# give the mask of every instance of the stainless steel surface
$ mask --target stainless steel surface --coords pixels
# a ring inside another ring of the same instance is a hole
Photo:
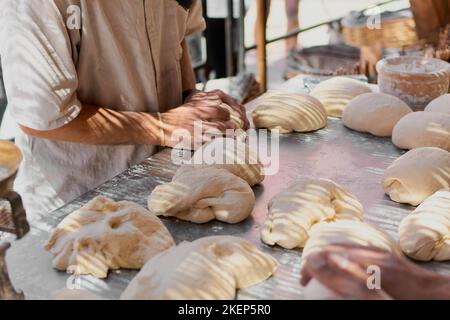
[[[263,184],[254,188],[257,200],[253,214],[249,219],[239,225],[228,225],[217,221],[203,225],[164,219],[165,223],[177,242],[213,235],[234,235],[247,239],[266,252],[273,255],[282,264],[275,276],[261,284],[239,292],[238,299],[302,299],[302,289],[299,284],[300,261],[301,251],[266,246],[260,240],[260,228],[265,219],[269,200],[294,180],[306,176],[319,177],[331,179],[341,184],[358,197],[365,207],[365,221],[379,226],[396,238],[399,222],[414,208],[391,202],[384,194],[381,185],[383,172],[402,152],[393,146],[388,138],[377,138],[346,129],[340,120],[330,119],[328,128],[309,134],[293,134],[282,136],[280,143],[280,172],[276,175],[267,177]],[[170,161],[170,150],[165,150],[148,160],[132,168],[108,182],[53,213],[47,218],[36,224],[28,235],[20,241],[14,243],[7,256],[11,277],[16,287],[22,289],[28,299],[48,299],[53,291],[66,288],[67,282],[75,283],[67,274],[55,271],[51,266],[52,256],[43,250],[43,246],[53,228],[67,215],[97,195],[104,195],[116,200],[130,200],[145,206],[147,197],[156,185],[170,180],[176,168]],[[81,278],[81,287],[108,299],[117,299],[137,271],[120,270],[111,273],[106,281],[85,277]],[[450,263],[433,263],[423,264],[428,269],[445,274],[450,275]]]

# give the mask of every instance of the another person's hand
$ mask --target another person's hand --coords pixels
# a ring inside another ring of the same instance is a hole
[[[302,271],[301,284],[306,286],[313,277],[342,298],[357,299],[385,299],[385,293],[394,299],[450,299],[450,277],[443,276],[426,270],[405,259],[377,249],[370,249],[352,246],[330,246],[319,253],[309,256]],[[381,290],[367,288],[367,283],[369,266],[376,266],[380,268]]]
[[[230,119],[230,112],[224,108],[220,107],[224,102],[218,94],[212,93],[196,93],[186,100],[185,104],[177,108],[171,110],[161,115],[164,126],[164,144],[169,147],[196,148],[209,141],[215,136],[222,136],[227,134],[227,130],[233,130],[237,129],[235,124]],[[195,124],[202,126],[195,129]]]

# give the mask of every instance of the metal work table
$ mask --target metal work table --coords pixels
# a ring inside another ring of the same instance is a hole
[[[200,225],[168,219],[163,220],[177,242],[194,240],[202,237],[214,235],[233,235],[245,238],[255,244],[265,252],[272,254],[281,264],[275,276],[258,285],[239,292],[238,299],[302,299],[302,288],[299,284],[300,262],[301,250],[287,250],[277,247],[272,248],[263,244],[260,239],[260,230],[267,213],[267,205],[270,199],[296,179],[303,176],[319,177],[331,179],[344,186],[359,199],[365,208],[365,221],[379,226],[396,238],[399,223],[414,207],[393,203],[384,194],[381,184],[383,172],[403,152],[395,147],[388,138],[376,138],[372,136],[355,132],[344,127],[341,120],[331,118],[327,128],[313,133],[282,135],[280,142],[280,172],[276,175],[267,177],[262,185],[254,188],[257,200],[252,216],[242,224],[232,225],[216,222]],[[51,231],[64,217],[80,207],[97,195],[103,195],[116,200],[129,200],[146,206],[147,197],[158,184],[170,181],[176,167],[170,160],[171,150],[165,150],[132,168],[56,211],[35,225],[27,236],[21,240],[14,242],[8,253],[7,260],[11,277],[16,288],[24,290],[27,299],[48,299],[53,291],[65,289],[69,275],[55,270],[51,267],[52,255],[44,251],[43,247]],[[113,271],[105,281],[89,277],[81,277],[81,287],[107,299],[117,299],[138,271],[119,270]],[[450,263],[432,263],[423,264],[427,269],[450,275]],[[299,88],[298,79],[286,84],[285,88]]]

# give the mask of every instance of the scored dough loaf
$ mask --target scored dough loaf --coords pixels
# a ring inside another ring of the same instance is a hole
[[[126,201],[115,202],[104,197],[100,196],[93,199],[80,209],[67,216],[52,233],[45,247],[46,250],[51,252],[55,257],[52,266],[58,270],[64,271],[71,267],[76,267],[79,274],[89,274],[99,278],[107,278],[108,271],[121,268],[130,269],[139,269],[151,258],[157,254],[175,245],[174,240],[159,218],[144,208],[134,203]]]
[[[275,273],[279,263],[272,257],[260,251],[252,244],[241,238],[225,236],[203,238],[192,242],[185,242],[165,252],[150,260],[133,280],[122,294],[121,299],[128,300],[225,300],[235,299],[236,289],[244,289],[257,284],[267,279]]]
[[[190,161],[185,165],[180,167],[175,174],[176,177],[188,168],[201,170],[207,167],[213,167],[219,169],[225,169],[244,180],[251,186],[261,183],[265,179],[263,166],[259,160],[257,154],[250,147],[247,143],[237,139],[225,138],[217,138],[212,141],[204,145],[196,151]]]
[[[443,261],[450,260],[450,189],[445,189],[435,193],[424,201],[420,206],[403,220],[399,226],[400,246],[403,252],[408,256],[416,260],[423,261],[431,261],[429,260]]]
[[[289,249],[304,247],[309,237],[309,232],[312,226],[323,221],[329,222],[339,220],[362,220],[364,208],[357,199],[340,186],[330,180],[320,179],[311,179],[309,180],[296,182],[287,189],[274,197],[269,204],[269,213],[262,230],[262,241],[269,245],[273,245],[277,244],[282,247]]]
[[[428,197],[437,191],[450,186],[450,153],[444,150],[437,148],[426,147],[414,149],[408,152],[396,160],[384,173],[383,182],[384,191],[389,195],[392,200],[396,202],[410,204],[416,207]]]
[[[319,252],[328,246],[333,245],[351,245],[377,248],[394,254],[400,256],[401,252],[397,244],[393,238],[381,229],[361,221],[349,220],[340,220],[332,223],[324,223],[316,224],[310,231],[310,237],[306,244],[302,254],[302,263],[303,265],[311,254]]]
[[[450,114],[450,94],[445,94],[431,101],[425,109],[426,112],[437,112]]]
[[[357,80],[345,77],[335,77],[320,83],[311,91],[311,95],[319,100],[325,108],[329,116],[336,117],[342,117],[343,112],[344,110],[352,99],[362,94],[371,92],[370,88],[362,82]]]
[[[254,123],[256,128],[266,128],[272,130],[278,130],[282,133],[301,132],[309,132],[318,130],[327,126],[327,113],[322,103],[315,98],[307,94],[297,93],[272,92],[264,95],[259,99],[252,114]]]
[[[398,98],[393,96],[381,93],[365,93],[351,100],[343,114],[343,122],[346,127],[361,132],[367,132],[373,135],[383,137],[391,136],[394,127],[399,120],[407,114],[413,112],[411,108],[404,102]]]
[[[158,215],[169,217],[175,217],[179,219],[201,224],[216,219],[220,221],[232,224],[241,222],[247,218],[251,213],[253,209],[255,201],[255,197],[253,192],[249,185],[243,180],[224,169],[219,169],[210,167],[206,167],[201,170],[187,168],[179,173],[170,183],[161,185],[156,187],[148,199],[148,206],[151,211]]]
[[[392,138],[393,143],[398,147],[402,149],[411,149],[421,147],[438,147],[450,151],[450,114],[431,112],[425,112],[422,111],[409,114],[401,119],[394,128]]]

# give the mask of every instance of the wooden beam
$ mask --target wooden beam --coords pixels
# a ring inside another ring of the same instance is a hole
[[[266,39],[267,15],[267,7],[266,0],[257,0],[257,16],[256,37],[257,53],[259,80],[258,80],[261,86],[262,91],[265,92],[267,91],[267,62]]]

